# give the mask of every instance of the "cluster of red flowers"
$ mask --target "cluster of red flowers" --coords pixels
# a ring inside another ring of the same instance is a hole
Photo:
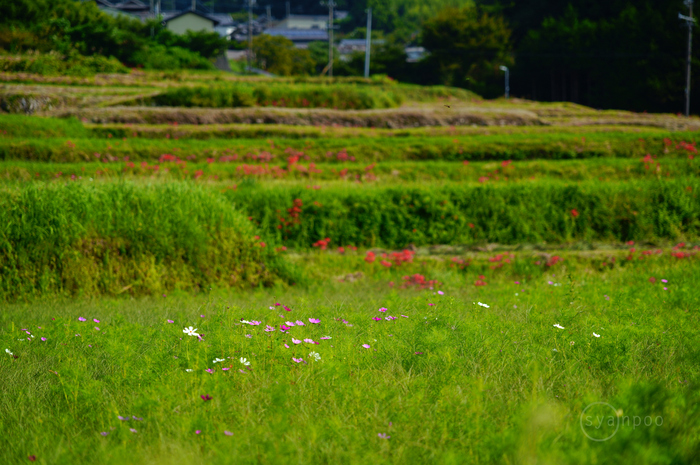
[[[545,264],[547,267],[551,267],[555,265],[564,259],[559,256],[555,255],[550,258],[549,259]]]
[[[475,281],[474,285],[477,286],[484,286],[488,284],[484,281],[485,277],[484,275],[479,275],[478,279]]]
[[[393,252],[389,254],[383,253],[381,257],[384,259],[380,263],[386,267],[390,267],[394,265],[399,266],[404,263],[411,263],[413,259],[415,252],[406,249],[401,252]],[[373,251],[368,251],[364,259],[368,263],[372,263],[376,260],[376,255]]]
[[[356,160],[354,156],[349,156],[347,153],[347,149],[343,147],[337,154],[333,154],[333,152],[329,151],[326,154],[326,158],[334,158],[338,161],[346,162],[348,161],[355,162]]]
[[[281,229],[286,226],[291,226],[300,224],[301,222],[300,213],[301,215],[303,203],[301,199],[295,199],[291,208],[287,210],[290,218],[279,217],[280,223],[276,228]]]
[[[441,283],[436,280],[427,280],[423,275],[419,274],[415,274],[408,276],[402,276],[403,283],[400,288],[404,288],[414,287],[422,289],[438,287]]]
[[[319,240],[311,245],[314,247],[318,247],[322,250],[326,250],[329,243],[331,241],[330,238],[327,238]]]
[[[513,258],[515,254],[502,253],[488,259],[490,263],[491,262],[496,264],[490,266],[491,269],[501,268],[505,263],[511,263],[511,258]]]
[[[454,257],[450,260],[453,262],[450,266],[450,267],[454,267],[455,265],[461,269],[465,268],[471,264],[471,260],[465,260],[458,257]]]
[[[357,251],[357,247],[355,246],[349,245],[344,247],[342,246],[338,247],[338,252],[342,254],[343,254],[347,251],[345,250]]]
[[[236,170],[239,174],[243,174],[247,176],[257,176],[270,175],[274,177],[279,178],[283,177],[286,173],[284,169],[276,166],[260,165],[254,165],[242,164],[244,165],[237,166]]]

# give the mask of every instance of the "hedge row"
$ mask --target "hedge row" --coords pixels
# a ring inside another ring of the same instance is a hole
[[[56,293],[92,295],[107,294],[157,294],[174,289],[203,290],[213,286],[247,287],[273,284],[292,279],[295,274],[259,238],[250,222],[215,193],[181,183],[149,187],[123,183],[92,185],[71,184],[61,185],[33,185],[18,189],[7,189],[0,194],[0,299],[9,300]]]
[[[212,87],[199,86],[195,87],[182,87],[170,89],[146,100],[158,106],[218,108],[251,107],[256,105],[301,108],[319,108],[354,109],[358,110],[396,107],[403,102],[402,95],[393,89],[371,88],[365,86],[345,85],[328,86],[309,84],[290,85],[270,83],[271,84],[248,85],[244,84]],[[140,99],[134,103],[142,103]]]
[[[400,248],[408,245],[465,244],[493,242],[505,244],[581,241],[677,240],[700,237],[700,180],[692,179],[664,181],[633,181],[622,183],[606,183],[588,182],[576,184],[549,182],[495,186],[431,185],[424,187],[379,187],[373,188],[337,187],[312,190],[302,188],[239,186],[238,190],[228,190],[225,194],[236,207],[246,211],[267,235],[290,247],[308,248],[321,239],[330,238],[332,245]]]

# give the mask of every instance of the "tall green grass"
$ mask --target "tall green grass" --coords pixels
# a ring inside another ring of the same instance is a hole
[[[570,241],[616,241],[697,238],[700,234],[700,183],[695,179],[680,180],[638,181],[600,183],[595,181],[576,183],[544,181],[493,186],[442,185],[373,187],[362,189],[338,186],[315,190],[302,187],[269,186],[255,183],[241,183],[237,190],[225,190],[225,194],[236,207],[248,212],[264,232],[288,246],[307,248],[322,238],[330,238],[333,245],[404,247],[410,244],[461,244],[493,242],[507,244],[542,242],[563,243]],[[290,213],[298,198],[302,206],[296,217]]]
[[[126,183],[94,185],[37,185],[16,189],[5,189],[0,196],[0,299],[15,300],[56,293],[92,295],[128,293],[134,295],[160,293],[174,289],[201,290],[214,286],[245,287],[276,284],[292,278],[291,272],[259,238],[248,220],[224,202],[221,197],[199,188],[181,184],[153,186],[138,186]]]

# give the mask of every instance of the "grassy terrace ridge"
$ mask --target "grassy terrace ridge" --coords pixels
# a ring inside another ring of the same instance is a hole
[[[136,137],[110,138],[52,137],[0,137],[0,160],[23,160],[73,162],[105,160],[132,161],[154,161],[167,154],[185,161],[204,161],[208,159],[243,162],[286,160],[291,156],[299,155],[301,161],[311,162],[342,161],[353,159],[358,162],[413,160],[444,160],[455,161],[594,158],[603,157],[643,157],[647,154],[687,157],[695,155],[696,132],[677,133],[652,131],[611,133],[601,132],[560,134],[556,133],[526,134],[477,134],[465,136],[365,137],[299,139],[176,139],[172,138],[156,139]]]
[[[365,186],[380,185],[394,185],[413,182],[455,182],[473,184],[498,184],[519,182],[532,183],[546,179],[573,182],[596,180],[603,182],[642,179],[671,179],[695,178],[700,176],[700,162],[694,159],[665,157],[655,158],[650,157],[641,159],[615,158],[602,158],[579,160],[539,160],[470,162],[428,161],[401,161],[377,162],[372,164],[340,162],[312,164],[308,163],[224,163],[192,162],[180,163],[167,161],[148,163],[119,162],[105,163],[94,162],[66,163],[19,161],[0,161],[0,183],[28,182],[100,181],[111,181],[126,179],[159,182],[189,180],[231,188],[242,182],[261,182],[274,180],[278,184],[317,188],[360,183]]]

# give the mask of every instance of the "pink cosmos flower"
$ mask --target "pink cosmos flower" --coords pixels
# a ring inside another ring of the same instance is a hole
[[[281,306],[281,303],[276,303],[273,305],[277,306]]]
[[[263,330],[266,332],[271,332],[275,331],[275,328],[269,325],[266,325],[266,328]]]
[[[248,334],[246,334],[245,337],[248,338],[252,338],[252,335]]]
[[[130,428],[130,431],[133,433],[137,433],[137,430],[133,428]]]
[[[100,328],[98,327],[94,327],[95,330],[100,331]]]
[[[379,321],[383,320],[382,319],[381,317],[373,317],[372,320]]]
[[[167,323],[174,323],[174,321],[169,319],[165,321],[169,322]]]
[[[378,310],[380,312],[386,312],[387,310],[388,309],[383,307]]]
[[[207,394],[206,395],[202,395],[199,397],[201,397],[203,401],[208,401],[212,399],[212,397]]]
[[[389,321],[397,319],[397,317],[391,316],[387,316],[385,319]]]
[[[41,337],[42,342],[43,341],[44,341],[48,340],[44,337]]]
[[[286,348],[288,348],[290,347],[286,344],[284,344],[285,349]]]
[[[98,323],[99,323],[101,322],[97,319],[93,319],[93,322]]]
[[[226,430],[224,432],[225,435],[229,436],[233,436],[233,433]]]
[[[309,343],[314,343],[316,342],[309,338],[306,338],[305,340],[304,338],[304,342]]]
[[[239,372],[245,374],[247,374],[246,371],[242,370],[244,369],[239,369]]]
[[[295,325],[295,323],[294,322],[290,322],[288,321],[284,323],[286,324],[286,325],[290,327],[296,326]]]
[[[386,439],[390,439],[391,436],[390,436],[385,433],[379,433],[378,436],[379,438]]]
[[[436,304],[432,303],[428,303],[429,306],[433,306]]]
[[[416,355],[420,355],[424,353],[422,352],[415,352]]]
[[[204,315],[200,315],[201,318],[204,318],[206,316]]]
[[[261,322],[259,321],[253,321],[249,322],[249,325],[253,325],[256,326],[260,325]]]
[[[226,371],[230,370],[230,367],[222,367],[222,371]]]
[[[296,363],[300,363],[303,362],[303,358],[294,358],[293,356],[292,360]]]
[[[409,317],[405,315],[401,315],[401,317],[408,318],[409,318]]]
[[[213,369],[209,368],[205,370],[209,373],[213,373],[214,371]]]
[[[445,292],[441,291],[436,292],[440,295],[444,295],[444,293]]]
[[[521,283],[519,281],[515,281],[515,284],[519,285]]]
[[[305,323],[301,322],[303,321],[298,320],[295,322],[297,326],[305,326]]]
[[[283,331],[283,332],[288,330],[291,329],[289,326],[284,325],[280,325],[280,330]]]
[[[320,323],[320,319],[310,318],[309,317],[309,322],[313,324],[316,324]]]
[[[289,312],[290,311],[292,310],[288,307],[286,306],[283,306],[284,309]]]
[[[196,429],[195,434],[199,435],[201,432],[201,430],[197,430]]]
[[[78,320],[82,322],[87,321],[85,318],[81,317],[79,317]]]
[[[103,436],[106,436],[110,433],[106,432],[101,432],[100,434]]]
[[[669,281],[666,279],[661,279],[662,284],[663,283],[667,283]]]
[[[128,421],[130,419],[127,415],[127,417],[118,416],[118,419],[122,421]]]
[[[295,344],[299,344],[303,341],[296,339],[292,338],[292,342]]]
[[[324,336],[324,337],[319,338],[322,340],[328,340],[332,338],[328,336]]]
[[[371,348],[370,347],[370,345],[368,344],[364,344],[361,346],[367,349]]]

